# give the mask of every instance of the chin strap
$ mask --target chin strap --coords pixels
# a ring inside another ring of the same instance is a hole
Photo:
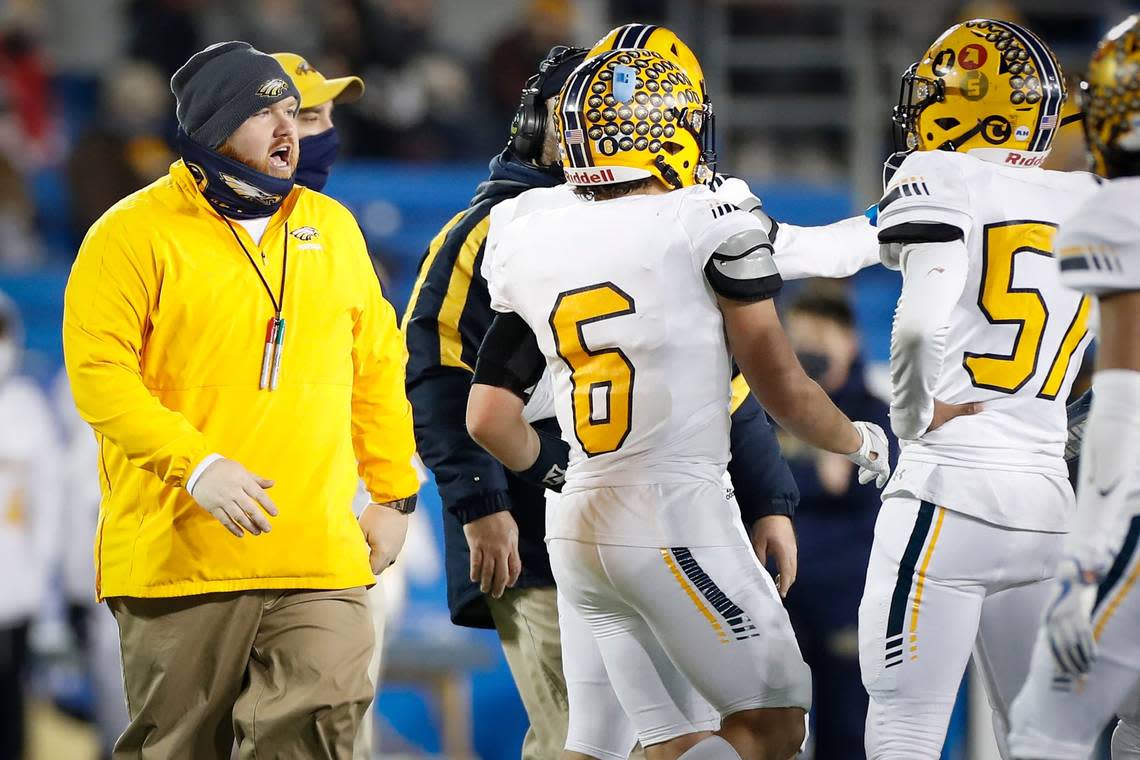
[[[653,163],[660,172],[665,181],[675,189],[682,189],[684,186],[677,172],[670,166],[667,163],[661,155],[658,155]]]
[[[957,151],[959,145],[967,141],[984,129],[984,124],[981,120],[974,127],[955,138],[952,138],[945,141],[936,148],[938,150],[953,151]]]
[[[936,148],[939,150],[956,151],[960,145],[970,139],[981,131],[984,127],[984,121],[979,121],[976,126],[957,137],[949,139],[945,141]],[[1085,117],[1085,112],[1077,112],[1061,119],[1057,128],[1063,127],[1072,123],[1083,121]],[[994,147],[1003,147],[999,145]]]

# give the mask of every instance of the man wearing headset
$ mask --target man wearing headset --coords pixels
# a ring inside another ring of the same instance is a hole
[[[423,260],[403,322],[408,344],[407,391],[412,404],[419,454],[434,474],[444,504],[445,545],[451,615],[457,625],[496,629],[531,723],[523,748],[523,759],[558,757],[567,736],[568,707],[554,584],[545,545],[545,489],[507,471],[467,435],[465,420],[467,397],[479,346],[494,317],[486,284],[479,271],[493,207],[532,188],[557,186],[564,182],[557,150],[557,130],[548,126],[560,88],[586,54],[585,48],[554,47],[525,88],[507,148],[491,162],[490,178],[479,186],[469,207],[452,218],[432,241]],[[799,495],[759,403],[745,392],[740,394],[733,413],[732,446],[742,467],[733,473],[745,524],[787,530],[771,543],[795,554],[788,518]],[[557,435],[556,421],[544,418],[537,426]],[[789,585],[795,572],[786,572],[784,581]]]

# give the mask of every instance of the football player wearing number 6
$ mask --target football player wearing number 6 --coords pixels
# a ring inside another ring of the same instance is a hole
[[[722,481],[728,458],[729,380],[734,357],[760,402],[785,428],[821,448],[847,455],[860,467],[863,480],[885,482],[888,473],[886,436],[872,424],[850,422],[799,366],[770,300],[782,286],[762,220],[716,197],[704,183],[709,168],[700,146],[708,109],[685,70],[651,50],[615,49],[588,60],[573,73],[561,92],[558,117],[566,178],[580,196],[516,218],[499,231],[482,262],[494,309],[499,312],[480,350],[468,406],[468,429],[472,436],[514,472],[543,473],[556,466],[567,443],[571,451],[560,503],[546,515],[552,569],[561,593],[591,628],[616,695],[651,760],[787,760],[803,740],[803,715],[810,705],[810,678],[774,584],[757,560]],[[540,437],[523,417],[523,395],[548,368],[564,442]],[[707,702],[722,716],[719,732],[693,730]]]
[[[1140,570],[1140,494],[1136,451],[1140,450],[1140,227],[1135,214],[1140,196],[1140,104],[1136,96],[1140,81],[1140,15],[1134,15],[1109,32],[1092,57],[1082,89],[1086,131],[1095,169],[1110,180],[1058,229],[1056,248],[1062,283],[1096,298],[1099,311],[1097,366],[1093,379],[1094,396],[1082,445],[1077,514],[1054,582],[1052,598],[1034,648],[1030,675],[1011,710],[1010,749],[1018,760],[1083,760],[1089,757],[1104,726],[1115,716],[1120,717],[1112,737],[1113,760],[1140,757],[1140,644],[1136,638],[1140,616],[1140,596],[1133,587]]]
[[[884,265],[902,270],[903,282],[891,339],[891,422],[902,448],[895,475],[884,490],[859,618],[860,666],[870,700],[864,743],[870,760],[914,760],[939,758],[951,709],[972,650],[983,674],[1000,741],[1009,705],[1026,677],[1032,641],[1075,501],[1063,458],[1067,427],[1065,404],[1087,340],[1088,299],[1062,285],[1052,253],[1054,232],[1098,185],[1093,175],[1040,170],[1060,123],[1065,81],[1053,54],[1036,35],[1010,22],[977,19],[949,28],[905,74],[894,120],[905,142],[903,158],[877,208]]]

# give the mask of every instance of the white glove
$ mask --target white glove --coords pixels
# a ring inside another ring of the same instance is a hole
[[[873,423],[861,421],[853,423],[861,436],[861,444],[858,450],[845,456],[859,467],[859,484],[866,484],[874,480],[877,488],[882,488],[886,483],[890,475],[889,454],[889,442],[883,430]]]
[[[1098,590],[1098,579],[1094,573],[1083,571],[1077,561],[1067,557],[1059,563],[1057,576],[1054,582],[1055,594],[1046,609],[1044,624],[1057,671],[1067,676],[1078,676],[1088,673],[1096,659],[1096,645],[1091,622],[1091,616]]]

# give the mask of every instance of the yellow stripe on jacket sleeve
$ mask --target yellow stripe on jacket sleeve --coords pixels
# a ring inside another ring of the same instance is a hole
[[[413,315],[422,287],[429,276],[433,265],[437,256],[453,227],[458,224],[467,212],[466,210],[456,214],[449,221],[437,234],[432,240],[429,245],[427,254],[421,266],[414,284],[400,327],[401,331],[406,331],[408,323]]]
[[[490,214],[472,228],[463,243],[451,273],[446,294],[437,317],[441,366],[462,368],[471,372],[475,371],[462,358],[463,347],[459,327],[472,280],[475,260],[487,236],[491,219]]]
[[[747,399],[750,392],[747,382],[742,374],[738,374],[733,379],[731,385],[731,392],[730,413],[735,413]]]

